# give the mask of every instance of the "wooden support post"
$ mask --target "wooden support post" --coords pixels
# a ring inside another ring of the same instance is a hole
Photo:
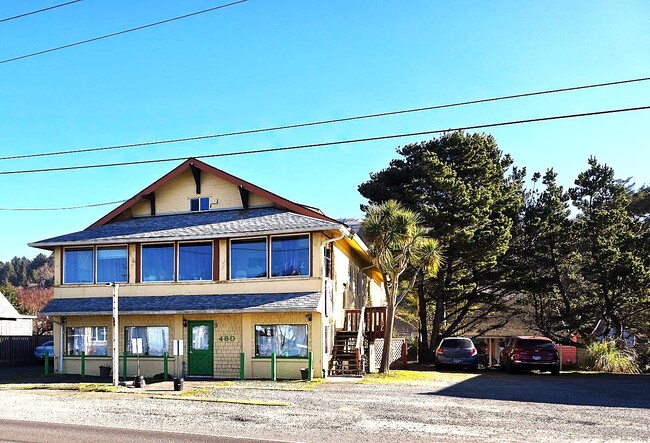
[[[123,356],[123,374],[124,382],[126,382],[127,376],[127,353],[128,352],[124,351]]]
[[[309,351],[311,352],[308,352],[308,381],[312,381],[313,377],[313,352]]]

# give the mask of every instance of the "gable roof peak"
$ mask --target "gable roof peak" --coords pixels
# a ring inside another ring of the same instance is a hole
[[[226,181],[231,183],[241,189],[265,198],[278,206],[293,212],[331,222],[339,222],[323,214],[320,210],[304,205],[296,203],[215,167],[193,157],[190,157],[179,165],[144,189],[98,220],[86,229],[101,226],[110,222],[147,196],[153,193],[162,186],[192,167],[197,168],[204,172],[214,175]]]

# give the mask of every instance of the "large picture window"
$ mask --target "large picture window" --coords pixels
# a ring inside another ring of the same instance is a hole
[[[179,245],[179,267],[178,280],[188,281],[191,280],[212,280],[212,271],[213,267],[212,262],[213,247],[211,242],[203,243],[188,243]]]
[[[64,283],[94,283],[94,267],[93,248],[85,248],[81,249],[64,249]]]
[[[284,276],[308,276],[310,272],[309,260],[310,256],[309,235],[302,235],[300,236],[274,237],[271,241],[271,266],[272,270],[271,277]]]
[[[255,325],[255,355],[258,357],[270,357],[273,352],[279,357],[285,357],[306,358],[308,354],[308,344],[307,325]]]
[[[174,244],[165,244],[161,245],[142,245],[142,281],[147,282],[162,281],[169,282],[174,280]]]
[[[118,282],[120,283],[127,282],[127,247],[97,247],[97,283]]]
[[[267,246],[266,239],[246,239],[244,240],[232,240],[230,245],[231,253],[231,262],[230,279],[236,279],[259,278],[267,277]]]
[[[107,328],[104,326],[92,326],[90,327],[72,327],[66,328],[66,354],[72,356],[79,355],[83,352],[88,356],[104,356],[108,355],[107,336]]]
[[[135,355],[134,349],[132,349],[132,339],[142,339],[142,344],[143,356],[163,356],[169,349],[169,327],[138,327],[126,327],[125,332],[126,350],[129,355]]]

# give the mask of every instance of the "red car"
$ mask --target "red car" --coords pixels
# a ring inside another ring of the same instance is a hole
[[[500,363],[501,369],[507,370],[510,374],[520,370],[538,370],[541,372],[546,372],[550,371],[552,375],[559,375],[560,371],[560,364],[559,355],[555,343],[550,338],[534,336],[521,336],[512,338],[501,352],[500,357]]]

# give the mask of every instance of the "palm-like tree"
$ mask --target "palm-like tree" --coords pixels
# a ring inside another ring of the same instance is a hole
[[[422,272],[433,277],[437,272],[442,260],[438,241],[429,237],[427,231],[420,226],[421,221],[419,215],[405,208],[392,199],[380,205],[372,205],[368,207],[363,225],[366,236],[369,241],[369,251],[374,263],[382,272],[387,302],[387,314],[384,345],[380,369],[380,373],[389,373],[389,355],[396,308],[413,288],[418,274]],[[413,270],[411,279],[400,286],[400,280],[403,274],[409,267]]]

